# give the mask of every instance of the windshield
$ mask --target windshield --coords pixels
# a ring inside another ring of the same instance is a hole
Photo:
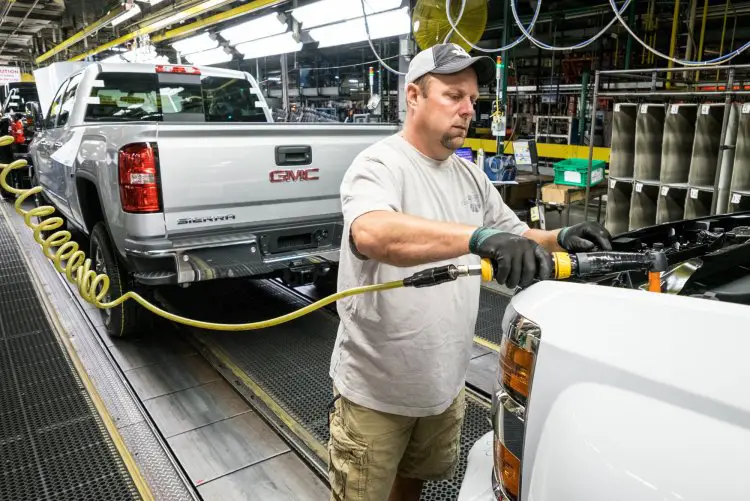
[[[198,122],[267,122],[262,103],[247,80],[212,76],[142,74],[107,72],[98,75],[88,99],[86,121],[126,122],[131,121]]]

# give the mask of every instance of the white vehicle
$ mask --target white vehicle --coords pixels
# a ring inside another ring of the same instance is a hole
[[[582,283],[547,281],[536,284],[514,296],[505,314],[496,388],[493,397],[493,431],[474,444],[459,501],[568,501],[629,501],[750,500],[750,457],[744,452],[750,449],[750,366],[747,362],[750,336],[750,213],[736,213],[656,226],[619,236],[613,241],[614,250],[643,255],[655,251],[667,254],[670,269],[661,275],[662,294],[642,290],[647,277],[643,271],[601,274]]]

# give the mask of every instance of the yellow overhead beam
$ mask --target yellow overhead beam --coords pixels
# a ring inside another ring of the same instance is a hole
[[[277,5],[285,2],[285,0],[257,0],[255,1],[229,10],[166,32],[162,34],[151,37],[152,42],[160,42],[195,32],[201,29],[247,14],[254,12],[260,9]]]
[[[96,47],[84,53],[71,58],[70,61],[79,61],[96,54],[115,47],[141,36],[149,35],[164,28],[168,25],[178,23],[206,11],[210,11],[229,3],[234,0],[207,0],[196,5],[173,14],[164,19],[152,23],[104,44]],[[257,0],[249,5],[268,0]]]
[[[36,58],[35,61],[38,64],[50,58],[75,44],[79,42],[102,27],[106,25],[123,12],[122,10],[112,9],[103,17],[94,22],[46,52]]]
[[[574,158],[589,159],[589,146],[568,145],[537,143],[538,157],[563,159]],[[463,147],[469,147],[476,151],[481,149],[489,153],[496,153],[497,148],[495,139],[488,140],[471,138],[467,138],[464,143]],[[594,147],[593,156],[593,160],[602,160],[608,163],[610,158],[610,148],[600,147]],[[504,154],[513,154],[513,149],[512,142],[508,141],[504,148]]]

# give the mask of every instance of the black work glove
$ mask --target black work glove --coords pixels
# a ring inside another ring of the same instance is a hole
[[[586,252],[596,250],[612,250],[611,240],[611,236],[607,229],[602,225],[595,222],[588,221],[564,228],[559,232],[557,239],[558,244],[565,250],[571,252]]]
[[[478,228],[471,237],[469,248],[471,252],[483,258],[489,258],[493,265],[495,278],[498,282],[512,289],[518,286],[526,287],[532,284],[536,278],[543,280],[550,278],[552,274],[552,260],[550,254],[535,242],[524,237],[491,228]]]

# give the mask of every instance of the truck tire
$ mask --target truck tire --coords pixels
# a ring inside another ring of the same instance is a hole
[[[130,274],[124,267],[114,252],[108,232],[104,223],[100,222],[95,224],[90,236],[90,257],[92,261],[92,269],[110,276],[110,285],[107,296],[101,302],[106,302],[117,298],[129,291],[140,292],[130,278]],[[114,308],[101,310],[102,318],[106,329],[110,336],[122,338],[139,334],[148,329],[150,313],[131,299]]]

